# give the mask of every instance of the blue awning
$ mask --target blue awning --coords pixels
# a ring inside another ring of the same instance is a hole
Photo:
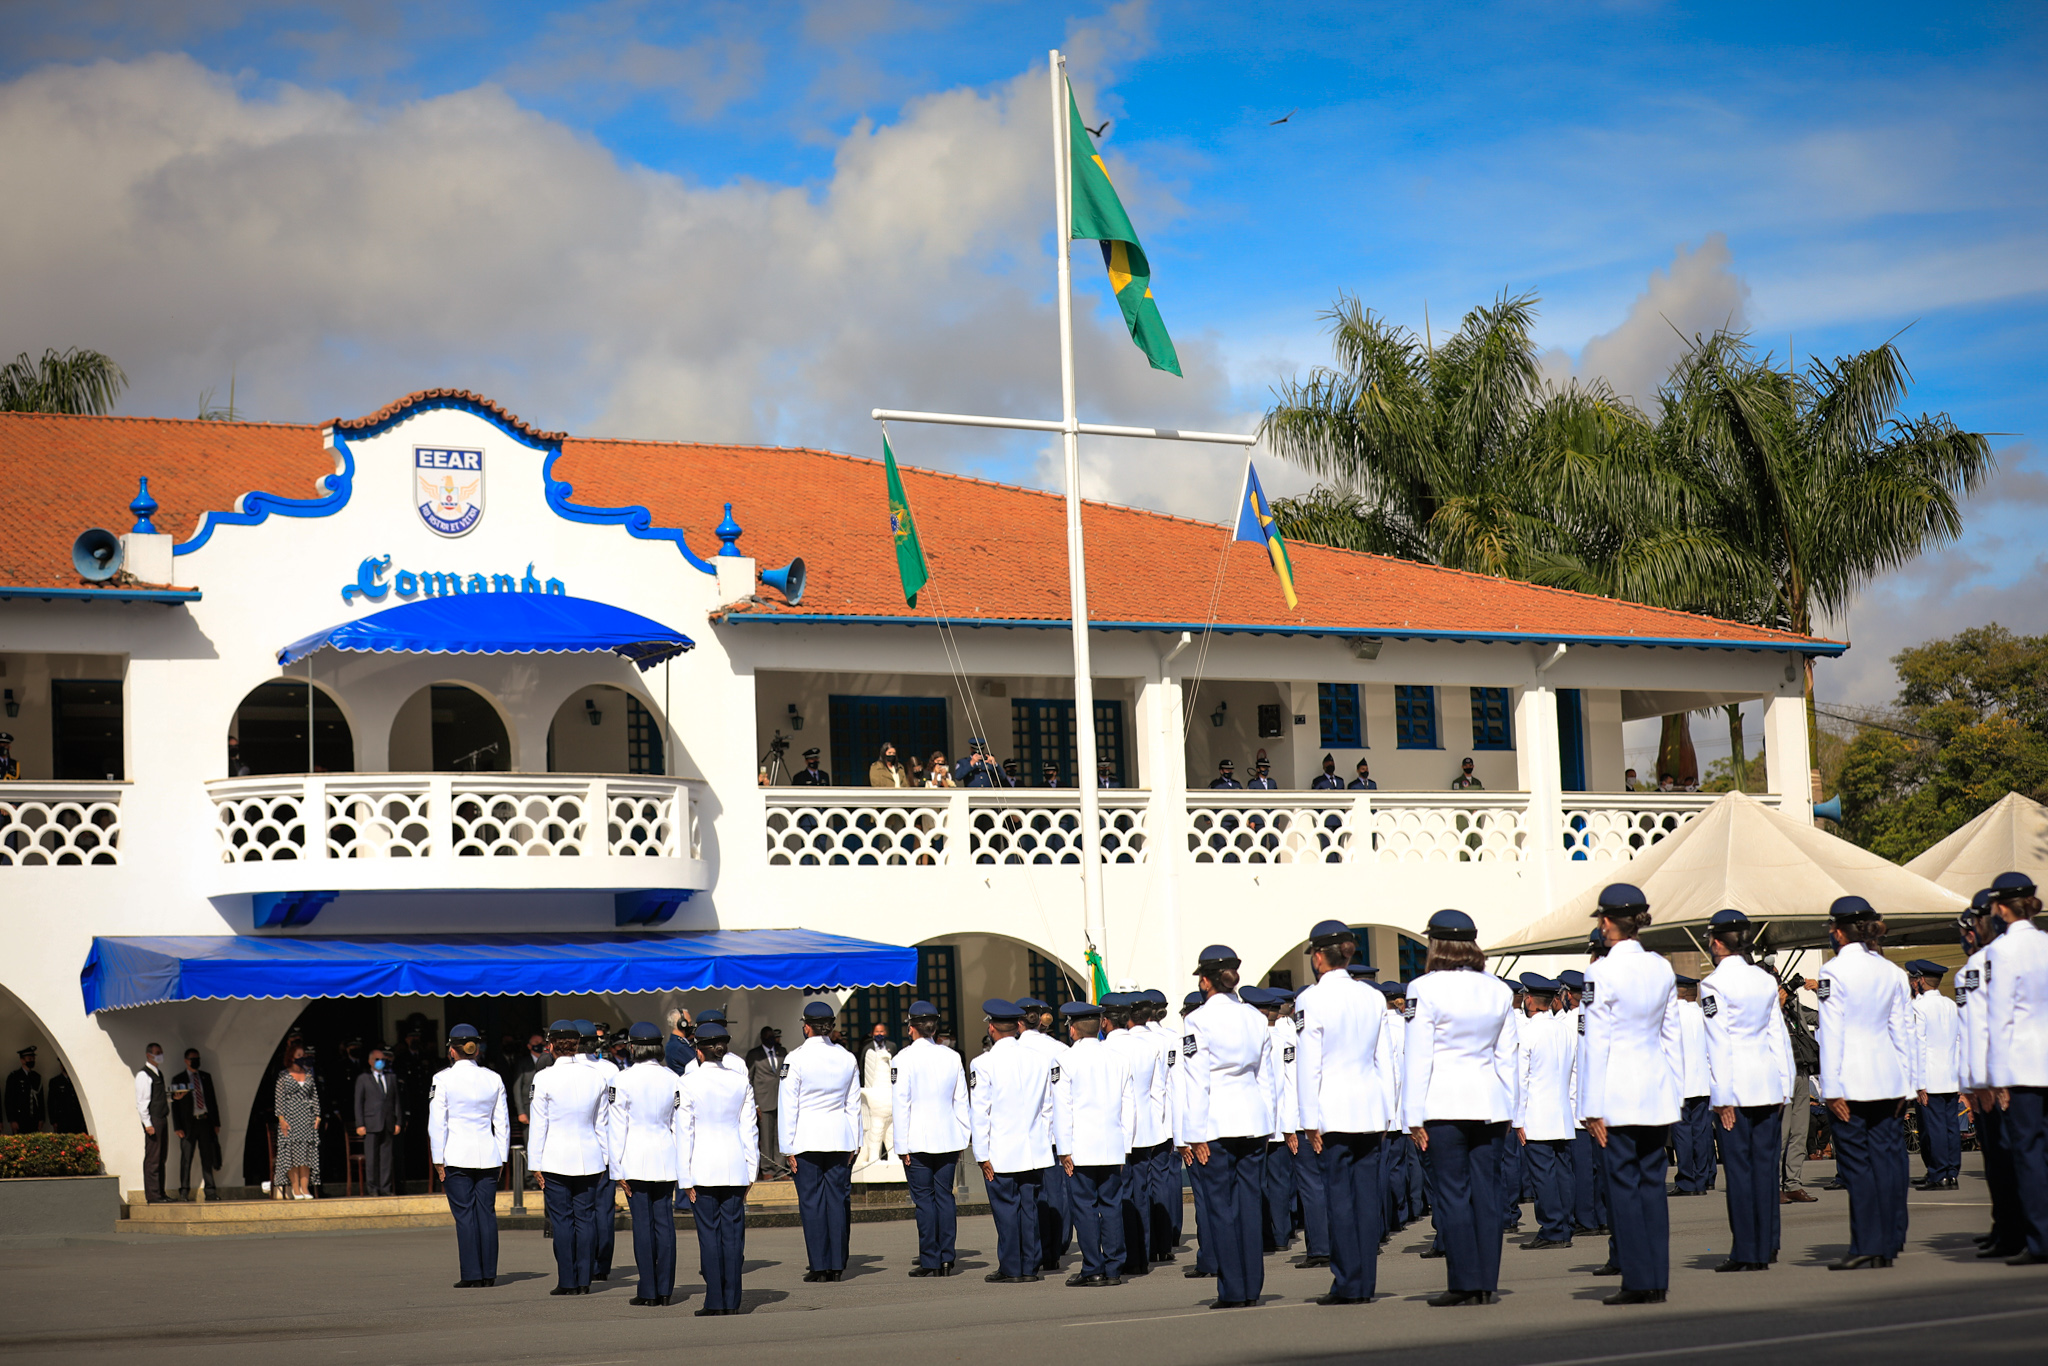
[[[324,647],[350,651],[460,654],[464,653],[613,652],[636,663],[642,672],[694,646],[689,637],[641,615],[601,602],[557,594],[515,593],[477,593],[424,599],[400,605],[308,635],[278,651],[279,664],[288,665]]]
[[[629,935],[519,934],[306,938],[264,938],[244,936],[96,937],[80,977],[87,1013],[187,1000],[328,998],[332,997],[610,994],[746,988],[837,990],[916,982],[917,950],[798,929],[730,930]]]

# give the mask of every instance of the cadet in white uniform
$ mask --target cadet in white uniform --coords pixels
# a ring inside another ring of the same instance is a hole
[[[1903,1248],[1907,1232],[1907,1166],[1902,1119],[1905,1102],[1919,1089],[1918,1054],[1906,974],[1882,956],[1884,922],[1863,897],[1844,896],[1831,904],[1829,934],[1837,953],[1818,973],[1821,1092],[1831,1114],[1839,1176],[1849,1192],[1850,1248],[1846,1256],[1829,1265],[1832,1271],[1890,1266]]]
[[[691,1202],[706,1290],[705,1304],[694,1312],[698,1317],[731,1315],[740,1308],[745,1239],[745,1206],[748,1190],[758,1176],[760,1157],[758,1123],[751,1082],[747,1075],[723,1064],[730,1055],[730,1034],[723,1022],[700,1023],[696,1035],[706,1063],[682,1079],[679,1118],[680,1159],[679,1178]]]
[[[557,1020],[549,1028],[549,1043],[558,1061],[535,1076],[528,1133],[529,1163],[542,1185],[558,1269],[558,1283],[551,1295],[588,1295],[596,1258],[597,1197],[609,1171],[604,1119],[610,1076],[593,1062],[575,1062],[582,1038],[577,1021]]]
[[[1165,1150],[1157,1160],[1157,1177],[1151,1192],[1152,1201],[1150,1261],[1154,1264],[1175,1263],[1184,1236],[1186,1169],[1174,1128],[1177,1109],[1174,1093],[1178,1071],[1180,1030],[1167,1020],[1173,1009],[1163,990],[1147,988],[1142,994],[1142,1016],[1134,1012],[1134,1026],[1150,1036],[1159,1051],[1166,1089]]]
[[[650,1022],[638,1022],[627,1031],[633,1064],[612,1081],[607,1116],[610,1175],[627,1190],[639,1292],[629,1303],[635,1306],[666,1306],[672,1302],[676,1260],[674,1202],[681,1166],[681,1078],[667,1066],[665,1042],[660,1029]]]
[[[461,1278],[453,1288],[494,1287],[497,1270],[498,1236],[495,1202],[498,1174],[508,1157],[510,1129],[506,1091],[499,1076],[475,1063],[483,1042],[474,1025],[457,1024],[448,1037],[458,1056],[454,1064],[434,1076],[430,1091],[428,1125],[431,1159],[439,1174],[456,1227]]]
[[[1576,1018],[1551,1011],[1563,984],[1532,972],[1521,975],[1525,996],[1525,1017],[1518,1026],[1520,1081],[1516,1131],[1533,1184],[1537,1233],[1522,1250],[1566,1249],[1572,1245],[1572,1144],[1576,1127]]]
[[[973,1061],[970,1106],[974,1155],[982,1170],[997,1234],[998,1266],[984,1279],[993,1283],[1012,1284],[1041,1281],[1040,1206],[1044,1170],[1054,1162],[1053,1133],[1052,1061],[1020,1042],[1025,1012],[1014,1002],[994,997],[982,1005],[993,1047]]]
[[[1775,1259],[1780,1243],[1780,1167],[1782,1107],[1793,1093],[1797,1079],[1790,1039],[1778,998],[1779,980],[1750,960],[1753,927],[1743,912],[1731,908],[1715,912],[1708,927],[1708,949],[1716,967],[1699,985],[1709,1071],[1709,1101],[1727,1183],[1727,1204],[1731,1235],[1730,1256],[1714,1269],[1723,1272],[1762,1271]]]
[[[1268,1254],[1286,1251],[1292,1242],[1295,1187],[1292,1156],[1299,1143],[1298,1103],[1295,1077],[1296,1037],[1294,1026],[1281,1012],[1287,994],[1275,989],[1251,986],[1240,988],[1240,998],[1259,1011],[1266,1023],[1268,1059],[1262,1071],[1275,1117],[1275,1129],[1266,1147],[1262,1193],[1262,1250]]]
[[[2005,922],[1995,912],[1996,893],[1988,887],[1975,893],[1970,907],[1958,917],[1957,926],[1966,961],[1958,973],[1955,989],[1962,1040],[1962,1073],[1960,1081],[1971,1108],[1991,1205],[1991,1229],[1976,1238],[1979,1259],[2008,1258],[2025,1249],[2026,1225],[2013,1178],[2014,1167],[2003,1137],[2003,1114],[1988,1083],[1989,1003],[1984,977],[1989,948],[2004,932]]]
[[[600,1181],[593,1199],[593,1226],[594,1230],[592,1280],[609,1280],[616,1244],[616,1188],[608,1167],[600,1175]],[[576,1060],[577,1064],[597,1068],[608,1087],[622,1070],[606,1053],[593,1021],[578,1019],[574,1023],[579,1033],[580,1042]]]
[[[1709,1106],[1710,1071],[1707,1057],[1704,1014],[1698,1000],[1699,980],[1681,975],[1675,977],[1677,992],[1676,1006],[1681,1048],[1681,1114],[1672,1134],[1676,1169],[1672,1195],[1700,1196],[1714,1190],[1716,1172]]]
[[[2008,1260],[2008,1265],[2023,1266],[2048,1262],[2048,939],[2039,926],[2040,901],[2032,880],[2021,873],[2001,873],[1993,882],[1995,911],[2007,928],[1987,950],[1984,969],[1988,1028],[1987,1077],[2003,1121],[2003,1136],[2013,1169],[2013,1182],[2025,1227],[2025,1248]]]
[[[1957,1190],[1961,1161],[1959,1104],[1962,1046],[1960,1018],[1956,1004],[1938,989],[1947,968],[1928,960],[1916,960],[1908,965],[1922,1085],[1917,1096],[1918,1124],[1925,1177],[1916,1185],[1925,1190]]]
[[[1186,1094],[1190,1075],[1183,1049],[1187,1017],[1204,1004],[1208,997],[1197,989],[1184,997],[1169,1058],[1170,1070],[1169,1090],[1176,1138],[1176,1161],[1186,1178],[1196,1218],[1196,1254],[1194,1264],[1183,1271],[1184,1279],[1215,1278],[1217,1271],[1213,1240],[1217,1224],[1207,1211],[1211,1187],[1193,1177],[1194,1149],[1185,1136],[1187,1105]]]
[[[1168,1120],[1167,1068],[1158,1038],[1134,1021],[1143,1004],[1138,993],[1110,993],[1101,1002],[1107,1029],[1103,1043],[1120,1057],[1132,1074],[1135,1122],[1131,1151],[1127,1154],[1122,1199],[1122,1218],[1125,1254],[1120,1274],[1126,1278],[1149,1274],[1152,1260],[1152,1213],[1155,1187],[1163,1181],[1162,1167],[1177,1178],[1177,1168],[1172,1167],[1171,1129]]]
[[[1047,1273],[1057,1272],[1073,1234],[1074,1218],[1066,1174],[1055,1161],[1046,1168],[1042,1182],[1040,1210],[1040,1271]],[[1068,1047],[1054,1032],[1057,1027],[1054,1009],[1048,1002],[1025,996],[1015,1002],[1024,1012],[1024,1028],[1018,1039],[1021,1044],[1046,1059],[1050,1066],[1058,1067]]]
[[[1429,956],[1424,974],[1410,983],[1405,1048],[1404,1121],[1431,1174],[1431,1199],[1447,1266],[1447,1291],[1427,1300],[1434,1307],[1496,1304],[1502,1241],[1501,1154],[1518,1099],[1518,1063],[1510,1021],[1513,993],[1503,981],[1485,972],[1474,922],[1462,912],[1444,909],[1428,922]]]
[[[1212,1254],[1219,1287],[1213,1309],[1255,1306],[1263,1287],[1261,1220],[1264,1157],[1268,1137],[1276,1130],[1274,1108],[1263,1072],[1271,1056],[1264,1017],[1237,997],[1239,958],[1228,946],[1211,945],[1201,953],[1195,974],[1206,1001],[1185,1018],[1181,1051],[1186,1077],[1176,1129],[1195,1160],[1190,1172],[1198,1190],[1206,1189],[1207,1197],[1201,1240],[1204,1254]]]
[[[1423,1216],[1428,1206],[1421,1155],[1407,1134],[1402,1111],[1405,1081],[1405,1025],[1407,1017],[1407,990],[1404,982],[1376,982],[1355,972],[1348,975],[1377,989],[1382,995],[1389,1017],[1383,1024],[1376,1056],[1382,1079],[1389,1128],[1381,1149],[1384,1192],[1382,1203],[1384,1226],[1380,1243],[1383,1249],[1395,1234]]]
[[[1066,1177],[1082,1265],[1066,1282],[1069,1287],[1094,1288],[1122,1285],[1121,1269],[1125,1260],[1123,1201],[1127,1157],[1135,1144],[1138,1105],[1131,1070],[1119,1053],[1101,1041],[1102,1007],[1076,1000],[1062,1005],[1058,1011],[1072,1042],[1052,1075],[1056,1157]]]
[[[1650,923],[1650,910],[1642,892],[1630,884],[1613,884],[1601,891],[1596,918],[1610,951],[1586,971],[1585,1051],[1581,1067],[1580,1108],[1605,1170],[1615,1257],[1623,1287],[1604,1304],[1662,1303],[1669,1287],[1669,1224],[1665,1145],[1681,1108],[1681,1051],[1673,969],[1664,958],[1646,952],[1635,936]]]
[[[909,1193],[914,1206],[918,1236],[918,1264],[907,1272],[912,1277],[950,1276],[956,1260],[957,1211],[954,1192],[960,1153],[970,1142],[969,1090],[960,1053],[932,1041],[942,1022],[935,1006],[928,1001],[913,1002],[906,1023],[912,1041],[893,1059],[891,1104],[897,1152],[904,1165]]]
[[[1297,1156],[1318,1166],[1327,1210],[1332,1286],[1317,1303],[1333,1306],[1368,1302],[1376,1290],[1377,1257],[1384,1230],[1385,1135],[1390,1127],[1389,1092],[1383,1066],[1393,1029],[1385,998],[1376,986],[1350,977],[1348,965],[1357,948],[1354,930],[1339,920],[1316,923],[1307,939],[1310,964],[1316,980],[1297,995],[1296,1093],[1305,1150]]]
[[[808,1259],[807,1282],[838,1282],[843,1276],[849,1248],[851,1215],[850,1162],[860,1145],[859,1076],[852,1055],[832,1041],[833,1011],[825,1002],[813,1000],[802,1009],[803,1042],[782,1064],[778,1106],[781,1151],[794,1162],[799,1206]]]

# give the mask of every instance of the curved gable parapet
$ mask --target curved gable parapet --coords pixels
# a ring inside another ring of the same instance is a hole
[[[367,416],[350,419],[336,418],[328,424],[330,428],[348,432],[362,438],[378,435],[420,411],[451,408],[467,412],[491,422],[513,438],[539,450],[557,449],[568,433],[540,431],[487,396],[465,390],[437,388],[414,392]]]
[[[700,557],[688,546],[685,533],[681,529],[653,526],[653,515],[649,509],[639,505],[605,508],[578,505],[571,502],[574,490],[571,484],[553,477],[553,469],[563,453],[558,442],[551,450],[542,472],[547,503],[556,514],[570,520],[593,525],[620,525],[637,539],[672,541],[689,564],[705,574],[716,575],[716,567]]]
[[[355,474],[354,456],[343,437],[330,429],[326,435],[335,460],[335,473],[319,477],[315,484],[324,492],[317,498],[290,498],[262,491],[247,491],[236,498],[231,511],[205,511],[192,537],[172,547],[173,555],[185,555],[205,547],[217,526],[259,526],[273,513],[288,517],[313,518],[331,516],[346,506],[352,494]]]

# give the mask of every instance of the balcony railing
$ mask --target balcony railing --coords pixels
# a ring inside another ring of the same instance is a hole
[[[0,866],[103,866],[120,864],[121,802],[127,784],[91,781],[83,782],[10,782],[0,785]]]
[[[1075,864],[1080,860],[1079,792],[1069,790],[770,789],[767,795],[766,834],[768,861],[775,866],[903,866]],[[1101,792],[1100,828],[1104,864],[1141,864],[1149,859],[1152,841],[1148,825],[1148,793],[1117,790]]]

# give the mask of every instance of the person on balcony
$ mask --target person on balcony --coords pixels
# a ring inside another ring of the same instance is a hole
[[[1361,790],[1374,791],[1378,790],[1378,783],[1370,777],[1369,762],[1361,758],[1356,767],[1357,776],[1347,785],[1348,790]]]
[[[927,765],[924,786],[931,788],[952,788],[956,786],[947,757],[943,750],[934,750],[930,756]]]
[[[1484,790],[1484,783],[1475,775],[1473,759],[1468,756],[1462,760],[1460,773],[1450,784],[1451,790]]]
[[[1121,782],[1117,780],[1111,762],[1105,759],[1097,762],[1097,785],[1099,789],[1117,789],[1122,787]]]
[[[20,772],[19,761],[11,755],[12,734],[0,731],[0,781],[20,780]]]
[[[1042,765],[1042,781],[1041,786],[1048,789],[1056,789],[1062,786],[1060,769],[1058,763],[1052,760],[1045,760]]]
[[[831,786],[831,775],[819,767],[821,751],[816,746],[803,751],[805,767],[794,775],[791,780],[793,786]]]
[[[1311,781],[1310,790],[1343,790],[1345,781],[1336,775],[1336,763],[1332,754],[1327,753],[1323,756],[1321,774]]]
[[[969,739],[970,753],[964,766],[956,776],[957,785],[968,788],[1002,787],[1010,785],[987,749],[987,741],[977,736]]]
[[[1254,775],[1246,786],[1250,790],[1277,790],[1277,784],[1270,775],[1270,762],[1264,759],[1259,759],[1254,766]]]
[[[877,759],[870,767],[868,774],[868,786],[878,788],[907,788],[914,785],[909,774],[892,742],[884,742]]]
[[[1243,785],[1234,777],[1234,761],[1226,758],[1218,763],[1218,775],[1209,785],[1211,789],[1222,790],[1243,790]]]

